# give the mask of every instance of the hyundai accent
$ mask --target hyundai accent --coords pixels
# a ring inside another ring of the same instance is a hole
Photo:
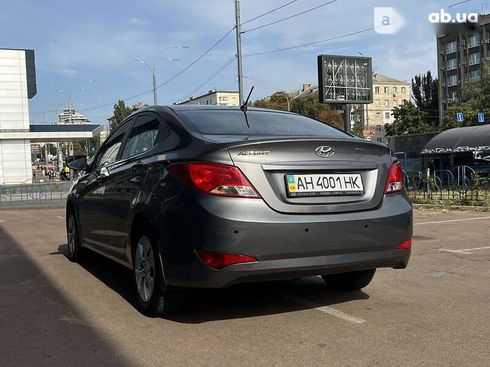
[[[83,172],[68,197],[66,211],[68,255],[71,260],[77,261],[87,248],[132,269],[139,310],[148,315],[167,315],[179,310],[186,287],[227,287],[238,283],[322,276],[328,289],[347,291],[361,289],[369,284],[377,268],[385,267],[399,269],[406,268],[410,256],[412,231],[412,208],[405,192],[401,167],[386,146],[366,141],[343,132],[325,123],[292,113],[251,108],[204,106],[152,106],[134,113],[114,129],[89,164],[85,156],[71,156],[65,160],[69,167]]]

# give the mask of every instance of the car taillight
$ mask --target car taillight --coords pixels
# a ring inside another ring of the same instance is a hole
[[[220,196],[254,198],[261,198],[249,181],[237,167],[230,165],[214,163],[204,163],[194,162],[192,163],[179,163],[171,164],[169,168],[177,177],[191,185],[199,191],[207,194]]]
[[[392,164],[389,171],[387,183],[385,187],[385,194],[387,194],[405,191],[405,187],[403,181],[403,174],[400,163],[398,162]]]
[[[411,249],[412,243],[412,239],[405,241],[398,245],[396,248],[402,250],[406,250]]]
[[[216,270],[220,270],[228,266],[236,264],[245,263],[255,262],[257,261],[254,257],[242,255],[231,254],[219,253],[210,251],[202,250],[196,250],[196,253],[202,262],[209,267]]]

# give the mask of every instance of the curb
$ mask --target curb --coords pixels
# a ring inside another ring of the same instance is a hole
[[[8,210],[31,209],[62,209],[66,207],[66,200],[61,201],[41,202],[32,202],[21,204],[14,203],[4,204],[0,205],[0,211],[4,210]]]
[[[482,206],[469,206],[453,205],[443,206],[445,205],[423,204],[412,204],[413,209],[442,209],[458,211],[467,211],[486,212],[490,212],[490,207]]]

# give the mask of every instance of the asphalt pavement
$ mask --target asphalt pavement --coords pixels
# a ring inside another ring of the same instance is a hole
[[[320,277],[289,281],[242,285],[220,290],[191,290],[183,313],[167,319],[147,318],[138,313],[132,303],[131,272],[94,254],[81,265],[72,263],[65,257],[66,245],[63,209],[0,211],[0,366],[299,366],[490,366],[490,213],[483,213],[416,210],[412,258],[406,270],[380,269],[372,283],[362,291],[350,293],[328,292]]]

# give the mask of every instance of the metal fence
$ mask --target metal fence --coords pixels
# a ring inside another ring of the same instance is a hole
[[[454,205],[483,206],[490,207],[490,177],[482,174],[467,166],[459,166],[451,170],[441,170],[421,172],[404,173],[404,178],[409,196],[413,203],[431,204]]]
[[[65,200],[73,184],[71,181],[63,181],[59,182],[40,183],[11,185],[0,185],[0,207],[19,206],[31,206],[56,204],[61,205]]]

